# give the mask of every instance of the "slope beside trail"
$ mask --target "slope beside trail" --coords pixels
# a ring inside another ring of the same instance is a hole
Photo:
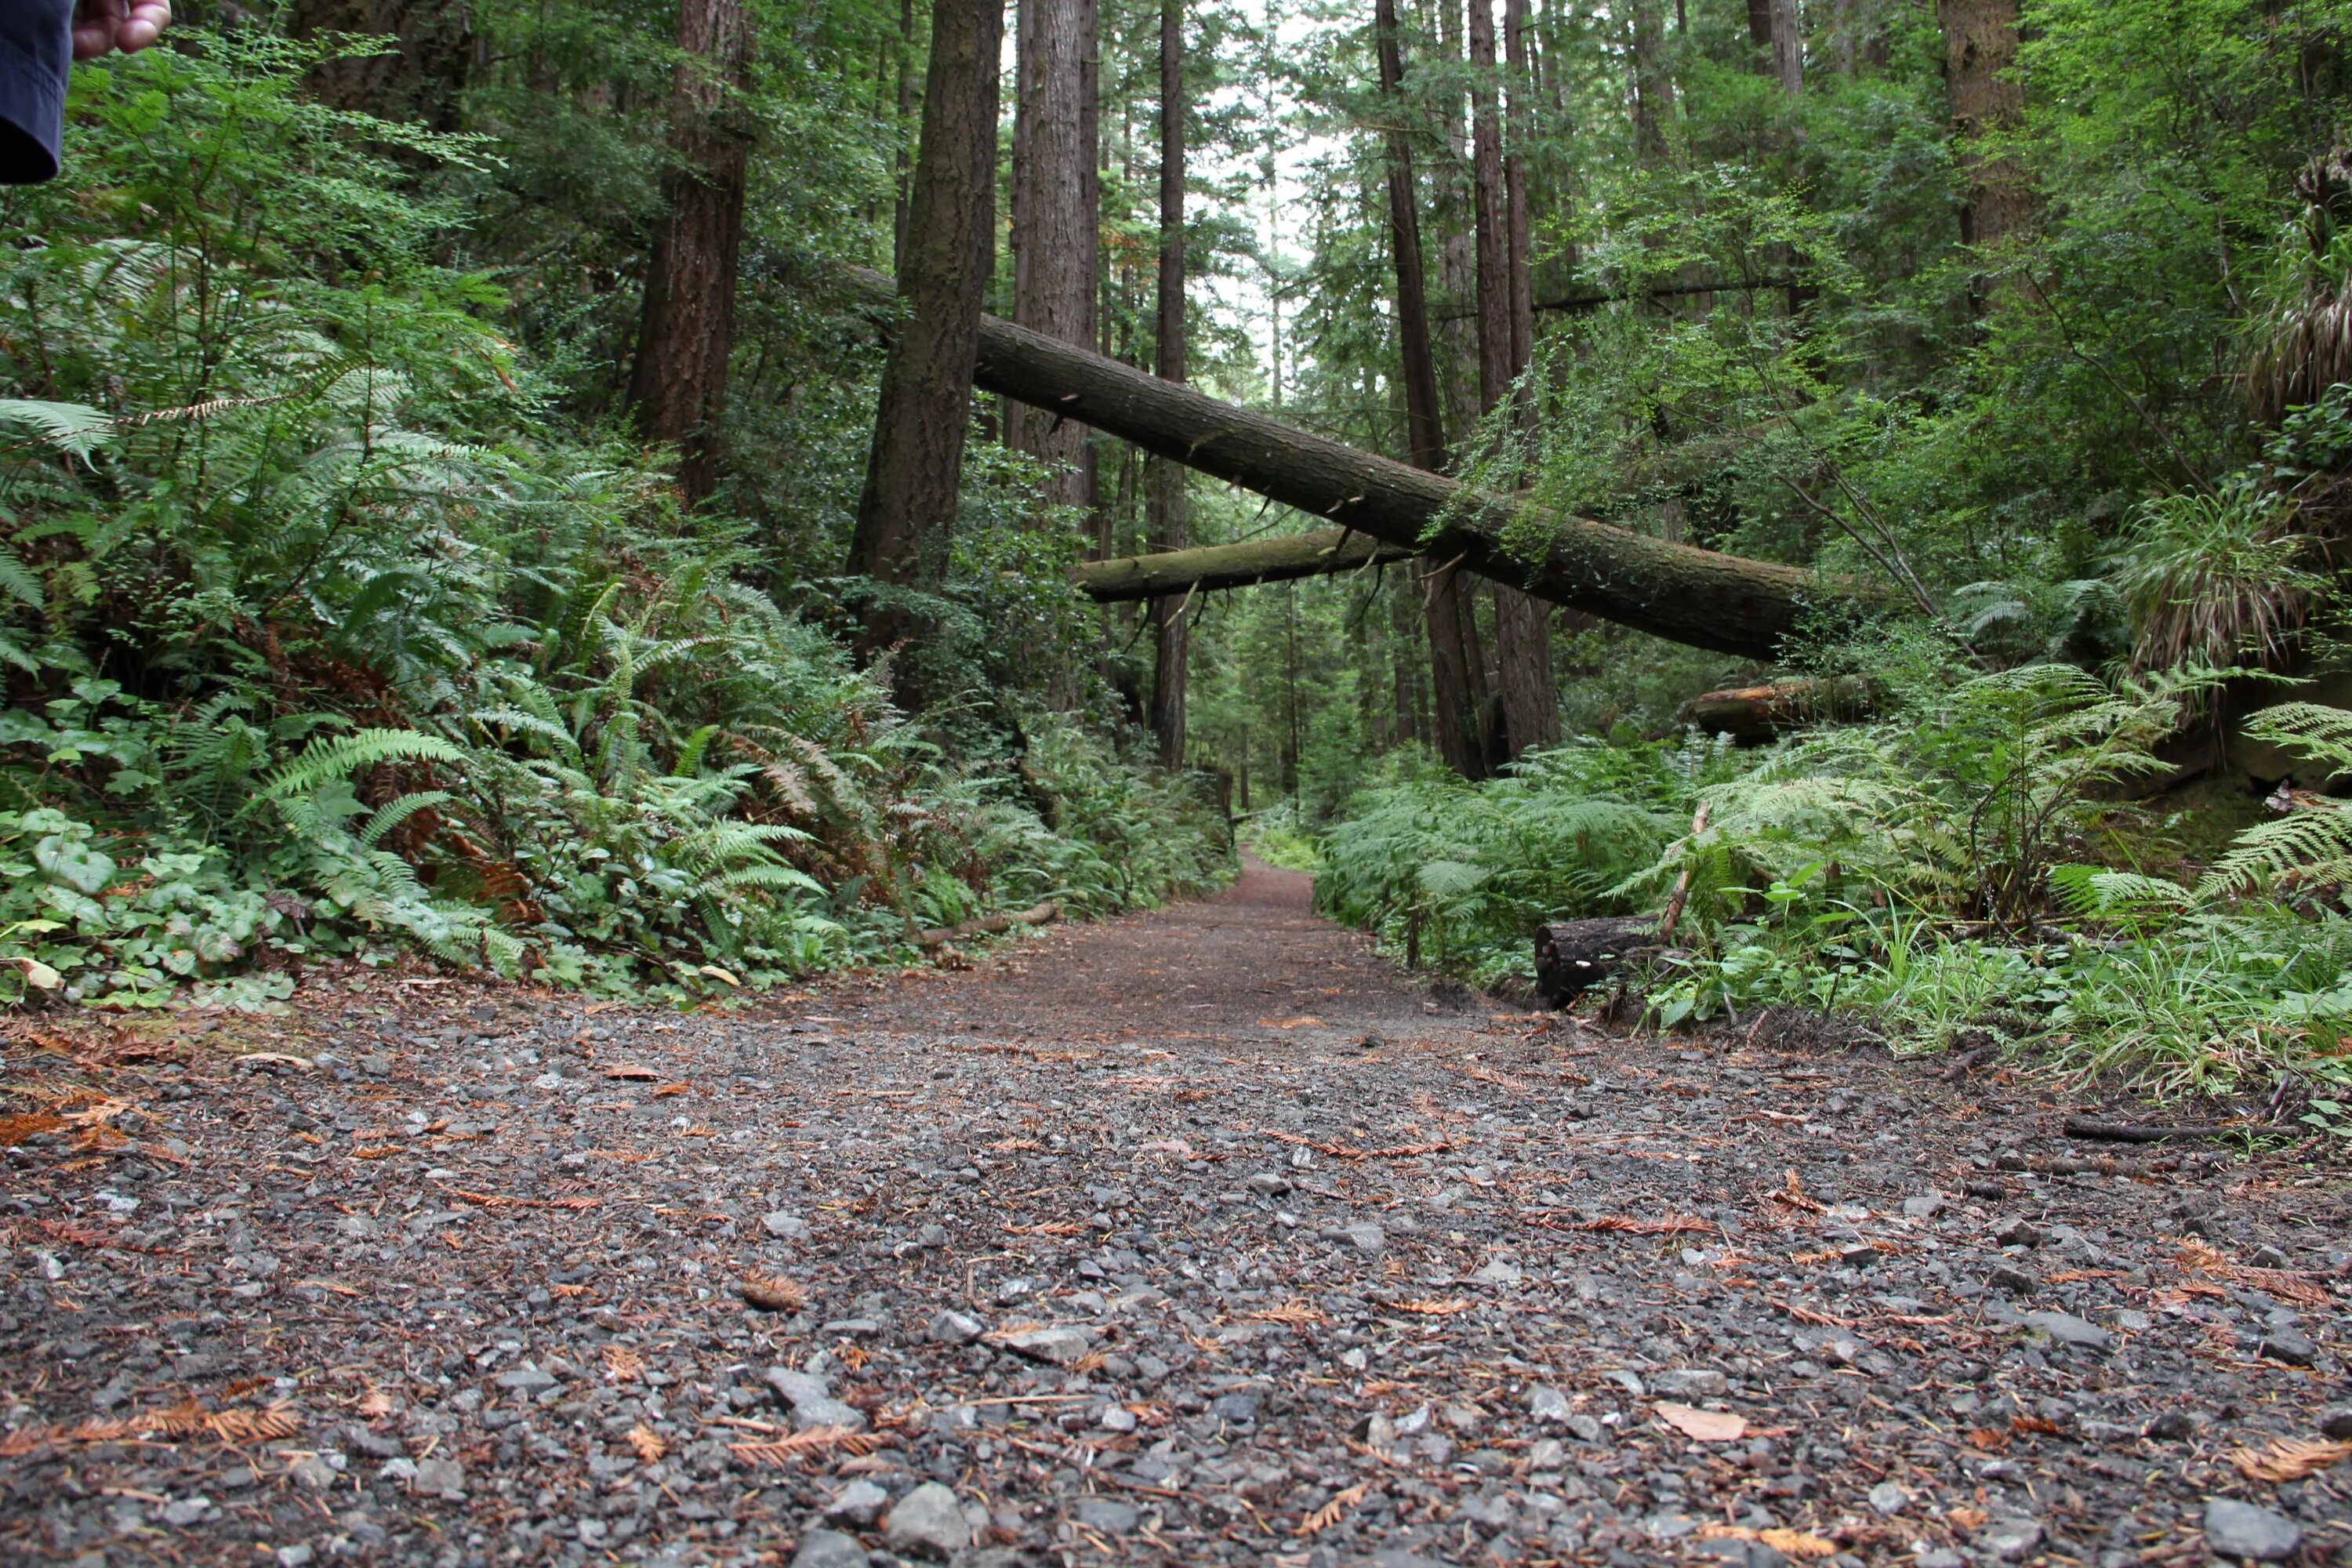
[[[1308,907],[1306,879],[1255,865],[1219,898],[1035,937],[967,971],[837,984],[754,1015],[661,1013],[439,980],[314,979],[289,1021],[184,1016],[109,1030],[27,1019],[7,1026],[0,1107],[0,1562],[95,1563],[1836,1563],[2126,1564],[2352,1561],[2352,1465],[2320,1436],[2345,1392],[2352,1209],[2340,1181],[2219,1152],[2134,1152],[2106,1171],[2057,1134],[2062,1106],[2011,1076],[1779,1042],[1770,1019],[1707,1044],[1617,1037],[1488,1006],[1448,1012]]]

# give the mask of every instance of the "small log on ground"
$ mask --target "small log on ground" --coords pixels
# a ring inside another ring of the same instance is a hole
[[[1706,734],[1727,734],[1737,745],[1747,746],[1765,744],[1785,731],[1812,723],[1859,719],[1871,710],[1870,695],[1864,683],[1841,677],[1830,680],[1799,679],[1706,692],[1693,700],[1685,710],[1685,720]]]
[[[1553,923],[1539,927],[1535,939],[1537,989],[1549,1004],[1564,1006],[1591,988],[1618,976],[1630,963],[1658,952],[1658,922],[1649,916],[1596,918]]]
[[[1042,926],[1059,919],[1060,911],[1056,903],[1047,900],[1023,911],[995,914],[965,921],[952,927],[933,928],[919,931],[916,941],[920,947],[929,949],[976,935],[1006,933],[1015,926]]]

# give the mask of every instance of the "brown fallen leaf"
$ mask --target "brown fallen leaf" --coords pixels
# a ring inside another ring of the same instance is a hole
[[[1964,1532],[1971,1533],[1983,1527],[1990,1518],[1989,1510],[1970,1506],[1958,1506],[1945,1510],[1944,1519],[1954,1528]]]
[[[1714,1223],[1694,1216],[1670,1215],[1661,1220],[1641,1220],[1621,1215],[1601,1215],[1581,1223],[1577,1228],[1584,1230],[1636,1235],[1659,1235],[1715,1232]]]
[[[2278,1483],[2298,1480],[2324,1470],[2352,1456],[2352,1441],[2273,1437],[2263,1451],[2242,1447],[2226,1455],[2230,1461],[2252,1480]]]
[[[604,1359],[607,1374],[616,1383],[631,1382],[643,1374],[645,1368],[641,1354],[633,1347],[609,1342],[604,1349]]]
[[[1662,1401],[1654,1405],[1654,1414],[1696,1442],[1733,1442],[1746,1434],[1747,1424],[1744,1418],[1734,1414],[1704,1410],[1672,1402]]]
[[[1297,1536],[1304,1537],[1318,1534],[1337,1523],[1349,1509],[1361,1502],[1369,1491],[1369,1483],[1359,1483],[1334,1495],[1326,1504],[1306,1516],[1293,1532]]]
[[[1324,1021],[1310,1016],[1298,1016],[1283,1019],[1263,1018],[1258,1021],[1258,1026],[1286,1031],[1305,1027],[1325,1027]]]
[[[1329,1321],[1327,1314],[1302,1299],[1293,1300],[1279,1307],[1247,1313],[1244,1316],[1250,1321],[1278,1322],[1297,1326],[1318,1325]]]
[[[1779,1527],[1759,1530],[1733,1525],[1703,1525],[1697,1532],[1698,1539],[1753,1541],[1767,1545],[1792,1559],[1813,1559],[1834,1556],[1839,1549],[1835,1543],[1823,1538],[1798,1531]]]
[[[2011,1438],[2008,1433],[1990,1428],[1979,1428],[1969,1433],[1966,1440],[1973,1447],[1984,1452],[1999,1452],[2010,1446]]]
[[[661,1076],[655,1068],[634,1063],[617,1063],[604,1068],[603,1076],[610,1079],[641,1080],[651,1081],[659,1079]]]
[[[661,1084],[652,1091],[652,1098],[656,1099],[673,1097],[687,1094],[692,1090],[693,1085],[689,1082],[679,1081]]]
[[[748,1305],[759,1310],[776,1312],[796,1311],[806,1304],[806,1291],[798,1283],[783,1278],[752,1274],[743,1276],[738,1282],[738,1294]]]
[[[627,1435],[626,1441],[643,1463],[651,1464],[662,1458],[667,1451],[667,1444],[660,1436],[640,1423]]]
[[[1449,1316],[1469,1311],[1474,1304],[1465,1300],[1409,1300],[1390,1303],[1397,1310],[1430,1316]]]
[[[371,1387],[359,1402],[357,1409],[361,1415],[370,1420],[380,1419],[394,1414],[398,1407],[397,1403],[389,1391],[380,1387]]]

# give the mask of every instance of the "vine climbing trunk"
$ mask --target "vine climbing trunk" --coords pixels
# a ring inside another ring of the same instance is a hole
[[[680,9],[670,108],[669,164],[663,176],[664,217],[651,255],[629,396],[641,435],[679,448],[678,488],[686,506],[697,506],[715,489],[734,321],[734,307],[752,126],[740,100],[750,82],[751,36],[742,0],[686,0]]]
[[[995,153],[1003,0],[934,0],[929,69],[919,147],[910,184],[906,260],[896,292],[897,321],[884,364],[874,434],[847,564],[849,572],[889,587],[929,588],[944,579],[958,495],[984,293],[992,268]],[[866,608],[864,640],[869,649],[886,647],[915,629],[898,598],[882,595]],[[891,297],[887,281],[877,280],[877,303]]]
[[[1160,226],[1156,310],[1159,376],[1179,385],[1187,379],[1185,208],[1186,146],[1181,0],[1160,0],[1160,39],[1161,140],[1159,189]],[[1163,765],[1181,769],[1186,757],[1190,587],[1179,596],[1154,598],[1148,610],[1155,629],[1155,674],[1151,714],[1152,728]],[[1164,458],[1152,460],[1150,520],[1155,546],[1163,551],[1181,550],[1189,541],[1185,468]]]

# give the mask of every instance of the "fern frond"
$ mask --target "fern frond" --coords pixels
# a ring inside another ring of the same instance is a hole
[[[376,765],[393,762],[438,762],[456,764],[466,757],[461,748],[444,739],[410,730],[365,729],[325,742],[314,742],[298,756],[273,772],[256,798],[259,801],[278,801]]]

